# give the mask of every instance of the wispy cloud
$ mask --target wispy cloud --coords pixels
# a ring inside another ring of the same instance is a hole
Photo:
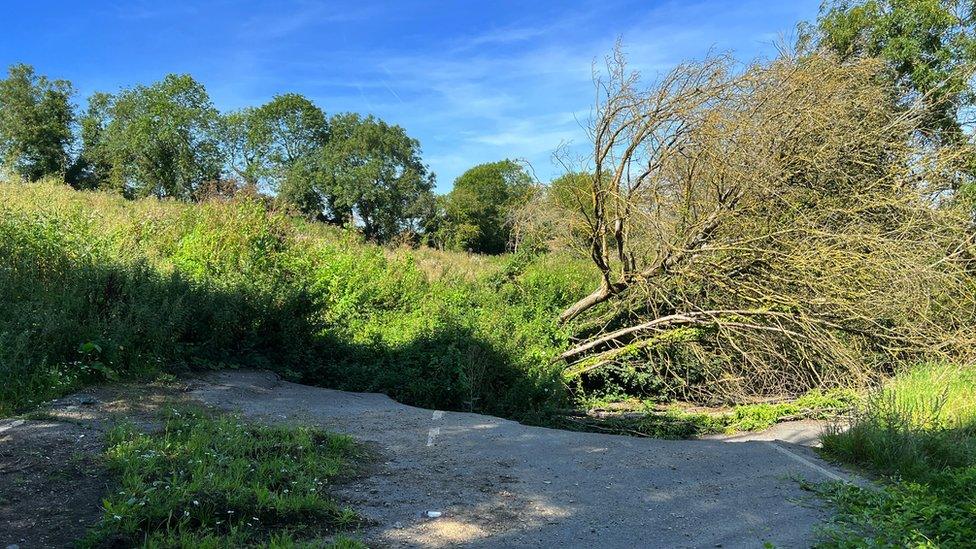
[[[169,62],[201,78],[221,108],[233,108],[265,101],[273,94],[292,91],[308,95],[330,113],[348,110],[371,113],[403,126],[422,143],[427,161],[438,174],[440,191],[448,191],[454,178],[473,164],[507,157],[528,159],[544,180],[559,173],[551,161],[552,151],[568,142],[585,153],[585,133],[579,124],[586,121],[593,99],[592,72],[621,36],[633,67],[650,79],[684,59],[700,57],[713,48],[719,51],[734,50],[744,58],[773,51],[772,44],[780,33],[790,33],[797,20],[816,14],[818,0],[776,3],[759,0],[575,0],[571,2],[535,3],[501,0],[496,3],[432,3],[416,0],[382,3],[342,0],[332,2],[251,0],[244,9],[235,1],[227,0],[205,13],[179,14],[182,9],[202,10],[197,3],[185,9],[148,1],[126,3],[119,11],[136,28],[154,29],[160,17],[168,17],[174,33],[193,40],[195,50]],[[189,20],[201,22],[198,29],[183,28]]]

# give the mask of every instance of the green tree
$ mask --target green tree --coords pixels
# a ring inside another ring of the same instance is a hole
[[[77,188],[94,189],[99,188],[108,189],[112,167],[105,145],[104,133],[109,121],[109,109],[113,99],[110,94],[97,92],[88,98],[88,104],[85,112],[80,119],[81,152],[71,168],[72,175],[70,179]]]
[[[520,164],[510,159],[497,162],[482,164],[469,169],[456,180],[453,189],[446,198],[444,228],[446,244],[452,248],[492,254],[505,252],[510,236],[509,217],[514,209],[522,205],[530,196],[532,180]]]
[[[548,188],[548,195],[552,203],[560,208],[577,214],[586,211],[591,202],[592,182],[593,174],[584,172],[568,172],[551,181]]]
[[[227,113],[221,116],[219,123],[220,141],[230,176],[238,178],[246,185],[257,187],[265,171],[265,162],[268,155],[267,148],[264,143],[259,137],[255,122],[257,109],[250,107]]]
[[[976,59],[976,22],[973,3],[969,0],[830,0],[823,3],[818,21],[819,42],[844,57],[873,56],[886,60],[905,99],[923,98],[927,106],[927,119],[921,129],[939,144],[960,143],[965,137],[960,124],[960,112],[974,105],[975,98],[971,84],[971,69]]]
[[[293,166],[279,195],[282,199],[295,205],[307,215],[335,223],[358,224],[367,238],[385,242],[406,230],[416,230],[422,207],[433,186],[434,179],[420,158],[420,145],[399,126],[387,124],[370,116],[364,118],[354,113],[335,115],[329,120],[330,136],[325,146],[319,148],[314,158],[299,159]]]
[[[50,80],[42,75],[37,75],[30,65],[19,64],[9,67],[7,79],[0,80],[0,160],[22,177],[32,181],[48,175],[65,175],[70,163],[69,151],[73,138],[71,127],[74,118],[70,101],[73,91],[71,84],[64,80]]]
[[[230,171],[246,183],[257,186],[261,185],[280,191],[287,178],[302,172],[296,170],[296,164],[310,160],[328,141],[328,122],[322,110],[302,95],[290,93],[276,96],[269,102],[257,108],[247,108],[224,115],[221,121],[222,139]]]
[[[220,179],[223,158],[218,139],[218,114],[203,86],[188,75],[170,75],[155,84],[124,90],[117,95],[97,94],[90,100],[89,110],[82,121],[83,155],[93,171],[92,178],[101,187],[111,187],[133,196],[166,196],[191,200],[202,185]]]
[[[431,192],[422,196],[418,202],[418,221],[417,226],[420,237],[420,242],[428,246],[440,249],[445,247],[443,228],[446,216],[446,203],[447,197],[443,195],[438,195]]]

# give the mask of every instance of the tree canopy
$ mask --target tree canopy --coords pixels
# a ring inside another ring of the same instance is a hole
[[[280,191],[280,198],[295,205],[307,215],[333,222],[359,225],[367,238],[386,241],[406,230],[414,230],[421,213],[422,204],[433,187],[434,178],[420,158],[420,142],[408,136],[402,127],[388,124],[371,116],[363,117],[353,112],[333,116],[329,121],[329,139],[312,157],[307,157],[296,163],[292,174]]]
[[[274,190],[278,190],[298,163],[309,160],[328,140],[328,123],[324,112],[311,101],[300,94],[289,93],[276,96],[269,102],[259,107],[246,108],[223,115],[221,122],[222,134],[228,166],[231,172],[248,184]]]
[[[525,203],[529,198],[533,181],[520,163],[507,159],[500,161],[478,165],[468,170],[457,179],[445,202],[444,239],[448,247],[482,253],[497,254],[505,251],[511,234],[510,216],[515,208]]]
[[[963,139],[960,116],[963,110],[972,106],[975,98],[971,84],[972,71],[976,56],[976,21],[972,2],[965,0],[873,0],[853,2],[849,0],[829,0],[822,5],[818,23],[820,43],[846,58],[871,56],[885,59],[893,73],[897,88],[904,99],[920,99],[928,106],[919,128],[935,140],[957,142]]]
[[[116,95],[98,94],[90,101],[89,110],[82,122],[83,147],[87,160],[97,171],[93,176],[100,186],[108,186],[136,196],[163,196],[190,199],[202,184],[220,179],[223,164],[218,135],[218,113],[203,86],[188,75],[171,75],[154,84],[125,90]]]
[[[17,63],[9,68],[7,78],[0,81],[0,159],[26,180],[36,180],[49,175],[65,174],[69,167],[70,161],[69,149],[73,138],[71,127],[74,117],[70,101],[73,91],[71,84],[64,80],[50,80],[45,76],[36,74],[32,66]]]

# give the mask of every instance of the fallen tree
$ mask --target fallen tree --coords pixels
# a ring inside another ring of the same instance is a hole
[[[597,101],[589,130],[593,152],[577,170],[590,174],[590,181],[579,201],[589,255],[602,276],[600,286],[561,313],[560,322],[575,322],[580,337],[561,356],[571,377],[627,362],[673,380],[682,397],[732,399],[753,394],[793,393],[817,386],[860,384],[906,360],[955,355],[972,347],[974,331],[973,273],[966,259],[965,214],[946,204],[964,155],[960,149],[932,147],[921,132],[922,104],[900,105],[882,75],[883,65],[872,58],[842,63],[825,53],[784,54],[773,61],[738,68],[730,58],[716,57],[679,66],[650,87],[643,87],[618,47],[607,62],[605,75],[597,78]]]

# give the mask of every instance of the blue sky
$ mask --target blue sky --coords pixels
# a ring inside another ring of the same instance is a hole
[[[449,191],[455,177],[474,164],[506,158],[528,159],[542,181],[560,173],[550,156],[562,142],[582,148],[585,138],[579,123],[588,117],[593,95],[590,67],[607,53],[618,36],[622,37],[633,65],[650,77],[684,59],[700,57],[710,49],[733,52],[741,59],[772,55],[777,37],[791,36],[797,21],[815,18],[820,0],[774,1],[755,0],[659,1],[467,1],[443,2],[404,0],[395,2],[227,1],[204,2],[128,1],[8,2],[0,43],[0,64],[31,63],[43,74],[73,81],[81,105],[90,93],[152,82],[171,72],[188,72],[204,84],[221,110],[262,103],[278,92],[299,92],[311,98],[328,113],[347,111],[370,113],[400,125],[421,142],[424,159],[436,174],[440,193]]]

